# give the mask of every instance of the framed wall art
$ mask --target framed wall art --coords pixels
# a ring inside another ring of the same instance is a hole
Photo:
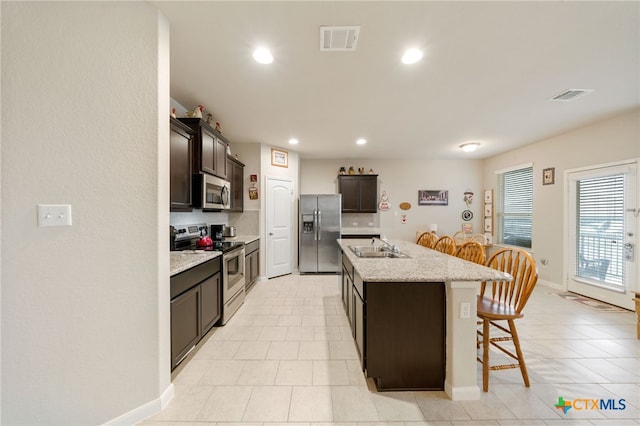
[[[271,164],[274,166],[283,167],[288,168],[288,152],[284,150],[281,150],[273,148],[271,150]]]
[[[555,168],[545,168],[547,169],[543,169],[543,185],[550,185],[555,183]]]
[[[418,205],[423,206],[431,205],[448,206],[448,190],[418,190]]]
[[[484,190],[484,212],[483,210],[484,222],[483,228],[485,234],[489,234],[493,235],[493,215],[494,211],[493,206],[493,189]]]

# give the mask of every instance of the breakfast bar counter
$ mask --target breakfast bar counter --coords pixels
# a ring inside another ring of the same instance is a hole
[[[389,241],[387,248],[377,247],[385,244],[378,240],[373,243],[359,239],[339,239],[338,243],[342,249],[342,297],[365,375],[373,378],[378,390],[443,390],[453,400],[480,400],[480,389],[477,383],[476,318],[476,295],[482,281],[510,281],[511,275],[404,241]],[[366,251],[387,251],[386,256],[367,257]],[[363,257],[358,256],[350,247],[359,246]]]

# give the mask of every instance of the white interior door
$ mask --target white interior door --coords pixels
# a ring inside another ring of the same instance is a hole
[[[266,180],[267,186],[267,193],[265,201],[266,205],[266,229],[267,237],[266,248],[267,246],[266,256],[267,278],[270,278],[292,273],[293,269],[293,262],[292,258],[293,248],[293,214],[294,210],[293,197],[293,182],[289,180],[268,177]]]
[[[568,290],[586,296],[629,309],[634,309],[633,294],[637,289],[635,277],[638,271],[637,253],[634,253],[637,241],[638,216],[637,201],[637,164],[629,163],[573,172],[568,174],[569,194],[569,257]]]

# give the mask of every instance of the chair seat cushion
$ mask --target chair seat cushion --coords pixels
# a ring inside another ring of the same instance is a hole
[[[516,312],[513,306],[489,299],[478,296],[477,303],[477,315],[482,318],[493,320],[503,320],[514,319],[523,317],[523,314]]]

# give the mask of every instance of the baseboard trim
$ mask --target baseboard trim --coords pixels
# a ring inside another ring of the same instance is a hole
[[[563,285],[555,283],[550,281],[542,280],[538,279],[538,284],[546,286],[559,291],[566,291],[566,289]]]
[[[458,401],[481,400],[481,392],[479,386],[475,385],[469,386],[458,386],[454,387],[449,383],[445,382],[445,392],[452,401]]]
[[[106,425],[133,425],[154,415],[162,411],[168,404],[174,396],[175,390],[172,382],[165,390],[160,397],[149,402],[103,424]]]

